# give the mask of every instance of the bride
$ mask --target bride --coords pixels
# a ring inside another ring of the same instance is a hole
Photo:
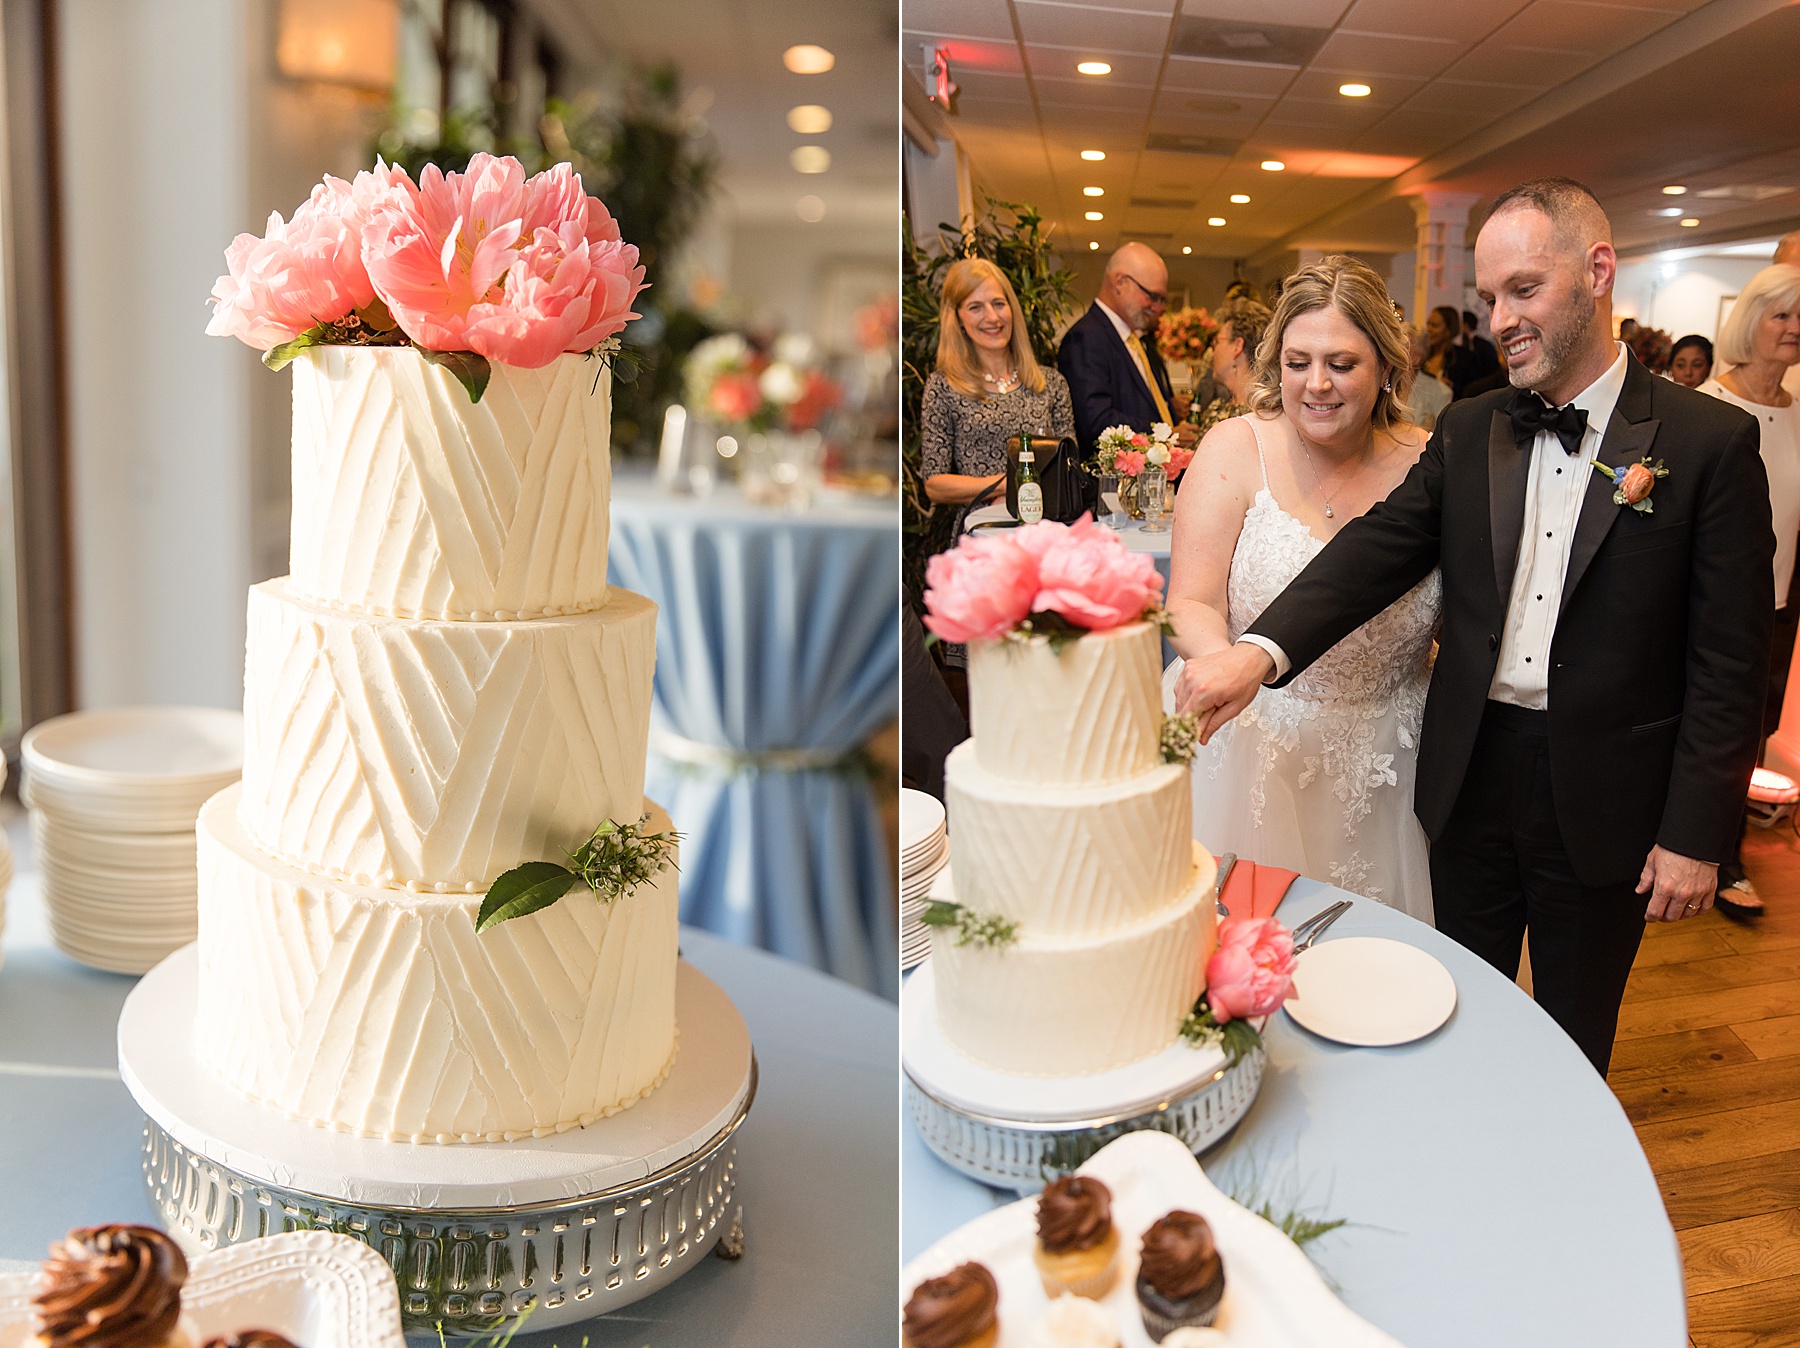
[[[1409,345],[1381,278],[1363,263],[1336,255],[1301,270],[1288,280],[1256,354],[1247,415],[1222,422],[1205,437],[1177,496],[1168,607],[1180,656],[1198,657],[1230,646],[1348,520],[1367,511],[1403,481],[1427,440],[1406,414]],[[1412,811],[1416,749],[1442,599],[1435,571],[1402,599],[1349,636],[1284,688],[1268,688],[1194,756],[1194,830],[1203,845],[1319,879],[1432,921],[1427,841]],[[1177,711],[1191,711],[1192,695],[1178,660],[1167,675]]]

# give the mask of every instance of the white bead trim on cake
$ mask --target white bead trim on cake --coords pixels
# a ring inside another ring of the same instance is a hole
[[[319,595],[303,588],[291,576],[286,579],[290,595],[302,602],[340,613],[404,620],[447,622],[521,622],[545,618],[581,616],[604,609],[611,600],[610,586],[597,600],[570,605],[553,605],[521,610],[470,610],[465,612],[445,609],[430,611],[405,609],[389,605],[357,604],[338,598]]]

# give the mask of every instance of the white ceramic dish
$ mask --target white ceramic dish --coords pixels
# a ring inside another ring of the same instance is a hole
[[[201,1340],[252,1328],[271,1329],[304,1348],[405,1348],[398,1294],[391,1271],[378,1252],[353,1238],[309,1230],[276,1235],[252,1243],[204,1253],[190,1261],[189,1277],[182,1293],[183,1311]],[[32,1334],[31,1298],[40,1276],[35,1270],[0,1274],[0,1348],[22,1348]]]
[[[1332,1293],[1305,1254],[1274,1226],[1235,1203],[1211,1183],[1181,1141],[1158,1131],[1130,1132],[1097,1152],[1078,1172],[1099,1178],[1112,1191],[1112,1216],[1121,1236],[1118,1281],[1099,1303],[1118,1331],[1123,1348],[1151,1348],[1133,1290],[1142,1235],[1153,1221],[1176,1207],[1201,1214],[1211,1226],[1226,1270],[1226,1288],[1215,1325],[1229,1348],[1400,1348],[1396,1340],[1354,1314]],[[1031,1198],[993,1210],[949,1234],[905,1266],[900,1284],[903,1301],[920,1282],[971,1260],[986,1265],[999,1285],[999,1348],[1028,1348],[1048,1304],[1033,1262],[1037,1199]]]
[[[215,778],[242,772],[244,725],[242,712],[198,707],[137,707],[72,713],[41,722],[25,735],[20,747],[25,762],[51,780],[104,787],[145,783],[146,779],[172,789],[200,785]]]
[[[945,812],[941,801],[927,793],[903,787],[899,799],[899,836],[900,850],[903,857],[943,832],[945,825]]]
[[[1401,942],[1375,937],[1345,937],[1318,944],[1296,958],[1295,996],[1284,1005],[1288,1015],[1312,1033],[1343,1044],[1367,1047],[1393,1046],[1414,1041],[1434,1032],[1449,1019],[1457,1003],[1456,984],[1446,967],[1427,952]]]

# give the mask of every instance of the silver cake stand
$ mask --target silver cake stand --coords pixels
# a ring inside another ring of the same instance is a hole
[[[757,1088],[755,1059],[743,1020],[723,991],[684,961],[676,982],[679,1050],[668,1078],[645,1100],[615,1116],[553,1136],[513,1142],[439,1145],[381,1141],[317,1128],[247,1100],[201,1065],[190,1050],[198,974],[197,947],[188,945],[146,975],[126,1000],[118,1026],[121,1076],[146,1116],[142,1167],[151,1204],[171,1233],[191,1254],[293,1230],[327,1230],[355,1237],[378,1249],[395,1272],[407,1333],[482,1336],[523,1318],[531,1331],[564,1327],[622,1308],[673,1282],[712,1252],[733,1259],[743,1252],[743,1229],[736,1187],[736,1140]]]
[[[1261,1086],[1267,1055],[1259,1049],[1231,1063],[1218,1048],[1194,1049],[1180,1043],[1148,1060],[1103,1073],[1067,1078],[1021,1077],[983,1067],[948,1043],[937,1026],[933,966],[928,959],[908,980],[901,994],[902,1051],[905,1093],[910,1114],[925,1144],[950,1166],[984,1184],[1030,1195],[1058,1176],[1072,1172],[1112,1139],[1131,1131],[1158,1130],[1179,1137],[1195,1155],[1222,1140],[1248,1112]]]

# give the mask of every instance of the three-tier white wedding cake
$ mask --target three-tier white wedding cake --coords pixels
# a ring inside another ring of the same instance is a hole
[[[246,744],[243,781],[207,804],[198,822],[200,982],[195,1047],[199,1058],[247,1096],[316,1125],[395,1141],[510,1140],[574,1128],[634,1104],[665,1079],[676,1053],[677,898],[675,861],[610,903],[578,885],[556,904],[477,932],[476,915],[492,881],[525,861],[565,861],[605,819],[666,833],[669,817],[643,794],[657,611],[648,599],[606,586],[611,378],[592,360],[566,353],[538,370],[496,365],[481,401],[412,348],[326,346],[294,361],[292,575],[251,589],[245,674]]]
[[[973,737],[951,752],[945,769],[953,894],[939,894],[965,911],[966,923],[936,927],[932,939],[937,1021],[944,1038],[974,1060],[1009,1073],[1076,1076],[1129,1064],[1171,1047],[1204,985],[1204,969],[1215,942],[1214,860],[1192,840],[1189,767],[1163,761],[1158,627],[1142,620],[1053,644],[1047,635],[970,642],[968,676]]]

